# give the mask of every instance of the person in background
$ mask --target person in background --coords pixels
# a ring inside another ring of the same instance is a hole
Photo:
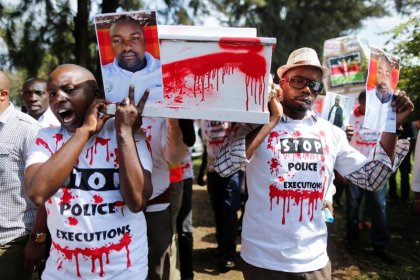
[[[193,267],[194,263],[193,252],[193,238],[192,215],[192,191],[194,175],[191,154],[191,148],[189,148],[188,152],[182,163],[183,192],[181,207],[179,211],[176,223],[177,227],[179,250],[180,266],[181,280],[190,280],[194,278]]]
[[[389,244],[389,240],[387,232],[387,211],[386,190],[385,186],[378,191],[374,191],[364,190],[352,183],[348,183],[346,188],[347,216],[347,248],[350,253],[357,253],[360,225],[364,225],[369,228],[371,227],[371,240],[375,255],[387,263],[394,263],[395,261],[387,251]],[[358,97],[358,104],[351,114],[349,124],[354,127],[354,131],[350,141],[350,145],[367,157],[376,146],[381,136],[381,132],[363,127],[366,104],[366,91],[362,91]],[[359,212],[363,196],[366,197],[364,206],[363,223],[359,220]],[[371,223],[368,224],[367,214],[371,219]]]
[[[36,78],[30,78],[23,83],[21,91],[23,102],[27,113],[34,118],[39,121],[42,127],[47,127],[51,126],[55,127],[60,126],[60,123],[54,115],[51,110],[49,106],[49,96],[47,92],[47,81],[42,79]]]
[[[220,176],[214,169],[214,161],[222,145],[224,140],[231,128],[231,123],[220,121],[213,121],[203,120],[201,127],[203,142],[206,146],[206,158],[207,168],[207,188],[212,209],[214,213],[217,246],[215,254],[216,258],[220,261],[220,268],[221,272],[225,272],[235,267],[236,251],[236,239],[238,231],[238,221],[237,212],[240,208],[241,200],[241,188],[244,175],[243,170],[239,170],[225,178]],[[197,181],[204,181],[200,177]]]
[[[232,130],[222,147],[214,163],[215,170],[222,176],[228,176],[244,167],[246,176],[249,197],[245,207],[245,214],[243,223],[241,256],[243,260],[242,271],[245,279],[331,279],[331,265],[327,252],[327,227],[322,216],[322,209],[327,207],[332,212],[331,202],[326,200],[332,181],[334,168],[351,183],[370,190],[379,190],[399,165],[408,150],[408,142],[404,140],[397,141],[397,134],[383,132],[380,141],[368,159],[349,145],[345,132],[327,121],[317,117],[311,108],[317,96],[322,90],[322,78],[328,74],[328,68],[322,67],[314,49],[301,47],[290,54],[286,64],[278,68],[277,73],[280,79],[280,88],[270,93],[269,102],[270,116],[268,124],[261,125],[245,124],[237,124]],[[405,92],[395,91],[393,106],[397,113],[397,126],[401,124],[415,108]]]
[[[417,137],[416,145],[415,150],[414,156],[413,175],[411,190],[413,191],[414,197],[414,211],[416,215],[420,216],[420,137]]]
[[[25,112],[40,122],[41,127],[55,127],[60,126],[60,123],[51,110],[49,106],[49,96],[47,92],[47,81],[39,78],[30,78],[23,83],[21,93],[23,102],[26,109]],[[36,265],[39,277],[40,277],[45,267],[45,260],[48,258],[51,244],[51,239],[50,234],[46,232],[46,236],[45,243],[43,238],[38,238],[38,241],[44,241],[42,242],[33,242],[33,240],[28,240],[24,252],[26,258]],[[40,249],[45,245],[45,254],[40,253]]]
[[[17,110],[10,101],[10,88],[11,86],[9,78],[3,70],[0,70],[0,264],[1,278],[13,280],[31,279],[35,264],[24,257],[24,247],[27,242],[36,242],[36,234],[31,232],[35,218],[36,212],[36,207],[23,195],[25,162],[28,157],[30,145],[34,142],[40,126],[36,120],[28,115]]]
[[[343,127],[343,110],[341,106],[340,105],[340,97],[338,94],[335,98],[335,102],[334,104],[331,108],[328,115],[328,121],[332,123],[334,125],[341,128]]]

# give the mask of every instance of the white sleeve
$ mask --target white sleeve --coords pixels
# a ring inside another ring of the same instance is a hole
[[[43,163],[45,162],[52,156],[53,152],[52,147],[53,149],[52,143],[48,143],[48,139],[52,139],[49,132],[54,128],[44,128],[40,130],[39,130],[38,134],[29,149],[28,158],[27,157],[25,168],[26,168],[31,165],[37,163]]]

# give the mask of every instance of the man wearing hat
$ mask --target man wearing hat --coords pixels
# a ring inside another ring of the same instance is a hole
[[[409,143],[403,140],[397,141],[397,134],[383,132],[380,141],[368,159],[349,145],[344,131],[325,120],[318,118],[311,108],[317,96],[322,90],[322,78],[328,74],[328,69],[321,66],[315,50],[308,48],[302,48],[291,52],[286,65],[280,67],[277,72],[280,79],[280,88],[272,92],[269,100],[270,116],[269,124],[262,125],[238,124],[225,142],[215,162],[215,169],[223,176],[227,176],[242,167],[246,167],[246,176],[249,196],[243,221],[241,256],[244,262],[243,271],[244,279],[331,279],[331,265],[326,251],[327,241],[327,228],[322,215],[332,192],[333,169],[335,169],[349,181],[365,189],[376,190],[380,188],[398,166],[408,151]],[[401,124],[414,109],[413,104],[403,91],[397,91],[394,95],[397,114],[397,125]],[[327,207],[332,211],[330,202]]]

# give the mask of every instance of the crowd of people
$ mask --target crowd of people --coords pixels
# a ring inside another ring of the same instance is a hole
[[[159,63],[146,55],[143,29],[131,19],[123,18],[112,27],[111,36],[119,36],[114,49],[115,59],[108,74],[127,81],[127,87],[101,93],[94,75],[86,68],[72,64],[61,64],[50,73],[47,81],[36,78],[28,79],[22,86],[22,99],[27,113],[20,112],[10,101],[10,81],[6,72],[0,70],[0,226],[0,270],[4,279],[31,279],[34,270],[44,279],[193,279],[192,187],[194,174],[192,169],[191,150],[196,138],[193,120],[143,117],[143,109],[154,88],[163,86],[157,82],[150,83],[142,94],[137,94],[135,83],[139,72]],[[245,279],[331,279],[332,270],[327,251],[327,227],[321,213],[326,208],[333,214],[334,173],[341,175],[346,184],[347,202],[348,242],[357,242],[358,211],[363,191],[373,198],[372,223],[372,243],[379,257],[388,260],[385,211],[386,182],[399,167],[410,150],[408,139],[398,139],[402,126],[414,109],[414,105],[404,91],[394,91],[392,105],[396,115],[396,133],[364,131],[360,124],[364,114],[364,92],[359,95],[359,107],[354,113],[353,126],[344,130],[317,116],[310,108],[323,89],[322,79],[327,76],[329,70],[321,65],[315,50],[301,47],[291,53],[286,64],[278,68],[279,86],[270,91],[268,104],[270,112],[269,123],[262,125],[208,121],[201,121],[201,135],[206,146],[205,163],[197,181],[204,183],[204,173],[214,217],[217,246],[215,253],[224,272],[237,266],[236,241],[240,222],[237,213],[241,206],[241,191],[245,183],[248,194],[242,224],[241,270]],[[416,211],[420,213],[420,171],[416,170],[413,186]],[[110,102],[117,104],[115,113],[106,113]],[[129,26],[130,33],[119,32],[124,25]],[[419,156],[414,163],[419,166]]]

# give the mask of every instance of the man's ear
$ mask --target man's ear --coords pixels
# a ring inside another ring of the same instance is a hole
[[[0,91],[0,100],[3,101],[9,96],[9,91],[5,89],[1,90]]]

